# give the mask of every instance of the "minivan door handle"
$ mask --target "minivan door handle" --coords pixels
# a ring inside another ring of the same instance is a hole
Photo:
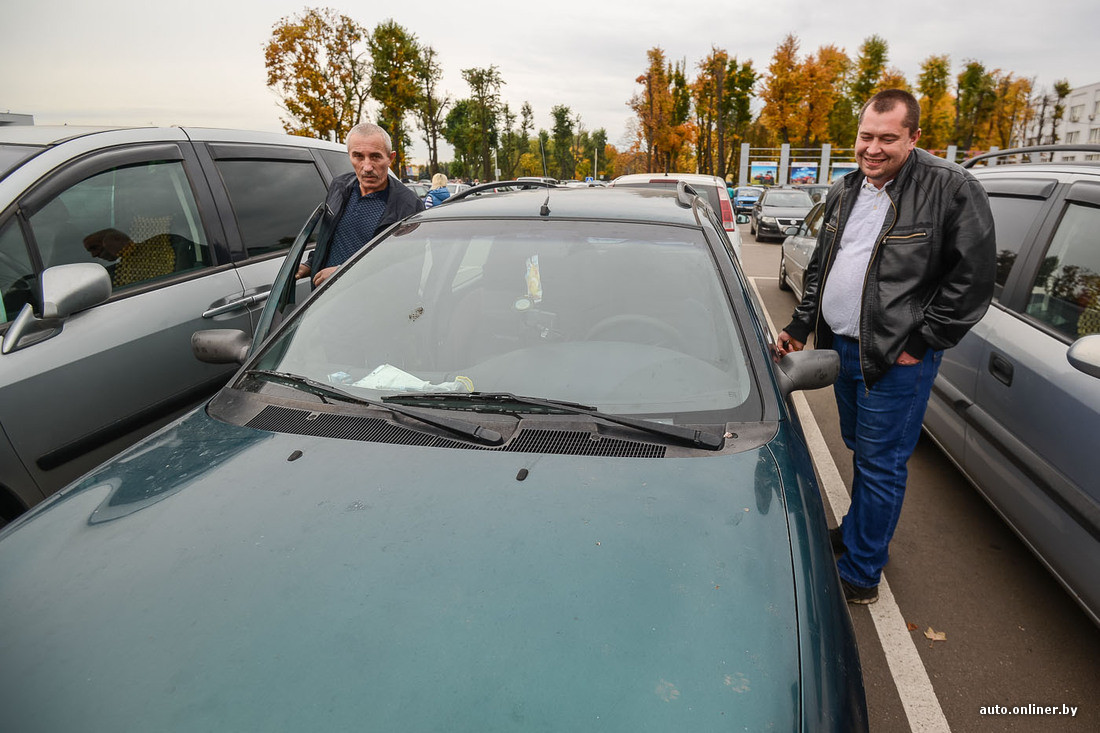
[[[1005,358],[997,354],[991,354],[989,362],[989,371],[997,380],[1009,387],[1012,382],[1014,369],[1012,364]]]

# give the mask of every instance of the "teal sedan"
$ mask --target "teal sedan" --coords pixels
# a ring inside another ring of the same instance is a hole
[[[718,219],[707,203],[682,187],[677,193],[637,189],[548,189],[474,198],[414,215],[369,243],[301,304],[295,302],[292,274],[320,216],[309,221],[287,259],[254,337],[238,331],[196,333],[193,349],[203,360],[242,363],[236,377],[209,402],[60,492],[0,532],[0,703],[6,726],[21,731],[393,730],[470,731],[866,730],[866,707],[858,654],[827,537],[821,496],[789,395],[829,384],[838,368],[832,354],[806,351],[774,361],[760,312]]]

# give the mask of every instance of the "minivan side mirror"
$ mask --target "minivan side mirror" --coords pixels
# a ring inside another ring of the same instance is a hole
[[[40,287],[42,307],[40,316],[36,316],[31,304],[26,304],[4,335],[0,353],[7,354],[56,335],[61,329],[61,322],[73,314],[107,301],[112,293],[111,277],[103,266],[95,263],[74,263],[47,268],[40,275]]]
[[[746,214],[736,214],[736,222],[739,224],[749,223],[750,217]]]
[[[1084,373],[1093,377],[1100,378],[1100,334],[1094,334],[1080,338],[1072,344],[1067,352],[1067,359],[1073,367]]]

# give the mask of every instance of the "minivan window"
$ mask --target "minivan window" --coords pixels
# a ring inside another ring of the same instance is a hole
[[[995,224],[997,254],[996,261],[995,298],[999,297],[1023,244],[1045,203],[1042,199],[991,195],[989,201]]]
[[[1100,332],[1100,248],[1095,247],[1095,232],[1100,230],[1100,208],[1074,203],[1069,203],[1055,233],[1047,253],[1037,273],[1027,306],[1027,313],[1046,323],[1072,340],[1087,335]]]
[[[252,257],[284,250],[288,248],[311,213],[325,198],[326,186],[315,164],[307,161],[258,159],[254,160],[217,160],[216,164],[227,189],[248,256]]]
[[[29,221],[44,267],[81,262],[95,262],[104,266],[111,275],[113,289],[122,289],[211,264],[206,239],[192,191],[181,161],[153,161],[134,165],[112,168],[85,179],[63,191],[30,217]]]

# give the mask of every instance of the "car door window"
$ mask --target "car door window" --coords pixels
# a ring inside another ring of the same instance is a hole
[[[55,196],[28,219],[44,267],[83,262],[96,262],[105,266],[111,275],[113,289],[126,289],[179,273],[208,266],[210,255],[195,200],[181,161],[154,161],[112,168],[84,179]]]
[[[25,241],[15,217],[11,217],[0,230],[0,304],[0,324],[7,323],[15,318],[24,305],[32,302],[35,277]]]
[[[1036,218],[1043,209],[1045,203],[1043,199],[996,195],[990,195],[989,200],[995,224],[997,254],[996,259],[995,297],[999,297],[1026,238],[1032,230]]]
[[[253,257],[286,250],[294,240],[303,224],[317,205],[324,201],[327,188],[316,165],[311,161],[299,161],[264,159],[216,160],[216,165],[228,192],[237,222],[248,256]]]
[[[1047,324],[1071,340],[1100,331],[1100,248],[1096,247],[1095,232],[1100,230],[1100,208],[1077,203],[1069,203],[1065,210],[1034,280],[1026,311],[1030,315]]]

